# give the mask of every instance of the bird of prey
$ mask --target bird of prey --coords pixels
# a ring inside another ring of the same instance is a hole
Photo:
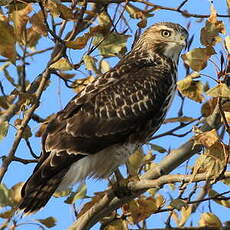
[[[55,191],[63,190],[88,177],[101,178],[106,178],[122,164],[126,163],[129,156],[138,147],[144,144],[148,138],[156,132],[162,123],[175,93],[178,58],[187,41],[188,33],[181,25],[168,22],[154,24],[141,35],[130,52],[121,59],[116,66],[89,84],[67,104],[65,108],[56,114],[54,118],[50,121],[42,138],[42,154],[31,176],[24,185],[21,192],[22,200],[18,207],[26,213],[31,213],[37,211],[45,205]]]

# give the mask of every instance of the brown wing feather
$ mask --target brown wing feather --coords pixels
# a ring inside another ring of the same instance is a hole
[[[45,205],[60,183],[62,178],[74,162],[82,158],[88,154],[94,154],[103,149],[116,143],[135,142],[143,142],[150,128],[153,133],[159,126],[159,121],[162,117],[164,112],[159,109],[164,104],[172,83],[172,77],[170,61],[160,62],[157,58],[150,60],[143,56],[139,57],[135,55],[128,55],[114,68],[103,76],[97,79],[83,90],[79,95],[73,98],[63,111],[60,111],[49,124],[43,138],[43,153],[40,160],[34,171],[33,175],[27,181],[22,190],[22,195],[23,199],[19,207],[26,212],[33,212]],[[166,84],[157,84],[163,80]]]

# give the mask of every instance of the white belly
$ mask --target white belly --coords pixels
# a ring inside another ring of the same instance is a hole
[[[88,177],[101,178],[105,178],[109,176],[113,171],[121,165],[127,162],[129,155],[133,153],[138,146],[135,144],[126,144],[122,145],[114,145],[103,150],[93,155],[89,155],[78,161],[73,164],[68,171],[64,177],[62,181],[57,190],[60,191],[64,190],[78,182],[81,182]]]

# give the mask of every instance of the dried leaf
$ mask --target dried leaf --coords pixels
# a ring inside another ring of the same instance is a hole
[[[230,89],[227,85],[223,83],[219,83],[218,85],[213,88],[209,89],[206,93],[208,96],[217,97],[228,97],[229,99],[230,95]]]
[[[74,20],[76,18],[74,13],[72,9],[68,7],[63,4],[61,4],[56,1],[48,0],[49,1],[45,1],[45,7],[49,9],[51,13],[54,17],[59,17],[66,20]],[[76,8],[76,6],[74,10],[78,9]]]
[[[217,227],[221,228],[222,226],[222,224],[220,220],[217,216],[212,213],[206,212],[207,213],[202,213],[201,217],[200,215],[199,226],[204,226]]]
[[[145,28],[147,25],[147,20],[145,19],[143,19],[137,23],[137,26],[140,28]]]
[[[52,217],[48,217],[44,219],[37,219],[37,221],[41,223],[47,227],[47,228],[51,228],[55,226],[57,221],[54,217],[50,216]]]
[[[191,76],[189,76],[185,78],[184,79],[177,82],[177,87],[180,92],[185,96],[197,102],[201,103],[204,99],[204,97],[202,95],[203,89],[203,85],[201,81],[194,81]]]
[[[217,203],[227,208],[230,208],[230,200],[229,200],[225,197],[221,195],[219,195],[219,193],[212,189],[208,192],[209,197],[211,197],[212,199],[213,200]],[[214,197],[218,197],[218,199],[213,198]],[[221,200],[222,199],[224,200]]]
[[[6,121],[2,122],[0,124],[0,141],[7,135],[9,127],[9,123]]]
[[[5,211],[1,213],[0,214],[0,218],[8,219],[12,217],[15,213],[15,211],[12,207],[12,209]]]
[[[124,214],[129,214],[127,218],[130,223],[135,224],[146,219],[147,218],[157,210],[156,201],[154,198],[150,197],[147,198],[143,196],[136,200],[133,200],[123,205],[122,209]]]
[[[215,143],[219,141],[219,138],[218,137],[215,129],[213,129],[213,130],[201,133],[202,134],[195,135],[194,140],[195,140],[194,145],[199,144],[203,145],[205,148],[209,148],[215,144]]]
[[[107,223],[105,228],[102,229],[107,230],[128,230],[128,225],[126,220],[118,219],[116,219],[114,220],[108,224]]]
[[[79,218],[81,216],[91,208],[94,204],[98,202],[103,198],[106,193],[107,192],[96,192],[98,193],[94,193],[96,194],[92,199],[91,201],[87,202],[78,214],[77,218],[78,217]]]
[[[47,36],[47,30],[46,26],[44,22],[44,18],[43,13],[44,12],[40,11],[39,12],[34,14],[30,19],[30,21],[32,25],[32,30],[38,33],[38,34],[42,34],[43,36]]]
[[[16,60],[16,49],[15,47],[16,41],[13,27],[7,22],[0,19],[0,35],[1,33],[0,40],[0,55],[5,56],[3,57],[9,58],[10,61],[14,63]]]
[[[201,31],[200,37],[201,43],[202,44],[206,46],[214,46],[216,43],[221,42],[222,39],[221,38],[219,35],[221,33],[225,33],[225,29],[224,25],[222,21],[218,21],[217,19],[212,19],[211,21],[209,20],[206,21],[206,23],[205,27],[202,28]],[[211,16],[212,18],[212,15]]]
[[[73,78],[73,76],[74,78],[76,74],[71,74],[73,73],[69,74],[71,73],[59,72],[59,74],[63,79],[68,80]]]
[[[187,207],[182,207],[181,212],[181,218],[178,225],[180,227],[184,226],[184,225],[190,216],[192,212],[192,206],[190,205]]]
[[[129,36],[127,35],[119,34],[114,32],[109,34],[105,37],[101,34],[96,35],[94,41],[93,39],[93,44],[96,46],[98,46],[98,50],[99,50],[101,55],[105,57],[116,56],[119,54],[125,53],[126,49],[126,43]]]
[[[169,118],[165,119],[164,124],[168,123],[179,122],[184,122],[182,123],[187,122],[191,122],[197,120],[191,117],[184,116],[182,117]]]
[[[86,33],[82,36],[75,39],[77,40],[71,41],[65,41],[66,48],[67,47],[75,50],[79,49],[83,49],[86,46],[88,41],[91,36],[90,33]]]
[[[184,207],[187,208],[188,206],[188,205],[184,200],[180,199],[177,199],[173,200],[171,203],[170,201],[170,206],[177,209],[177,210],[181,210],[183,206]]]
[[[65,71],[73,69],[73,68],[67,59],[63,57],[64,58],[60,58],[59,60],[52,64],[50,66],[51,69],[55,69]]]
[[[11,10],[11,16],[13,20],[14,24],[14,29],[16,37],[19,42],[25,39],[25,37],[26,25],[29,20],[29,16],[28,15],[32,10],[32,4],[17,4],[12,7]]]
[[[185,54],[182,55],[182,58],[185,63],[186,64],[193,69],[193,70],[198,72],[203,69],[207,66],[207,62],[210,57],[214,54],[215,54],[215,50],[211,47],[207,47],[205,48],[196,48],[190,51]]]
[[[127,4],[126,4],[125,8],[128,13],[129,14],[131,18],[138,19],[144,19],[144,18],[153,16],[155,14],[151,14],[147,11],[141,9],[129,3]]]
[[[26,45],[27,43],[28,47],[32,48],[35,47],[38,42],[38,41],[41,37],[41,34],[35,31],[34,30],[33,28],[29,28],[27,31],[27,40]]]
[[[85,198],[86,196],[87,189],[86,184],[83,184],[76,192],[72,192],[70,195],[64,202],[68,204],[72,204],[76,201],[80,199]]]
[[[207,117],[212,114],[216,106],[217,100],[217,98],[211,98],[202,105],[201,110],[202,116]]]

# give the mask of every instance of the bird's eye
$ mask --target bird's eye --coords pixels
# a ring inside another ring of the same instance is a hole
[[[171,31],[167,30],[161,30],[161,35],[164,37],[170,37],[171,35]]]

